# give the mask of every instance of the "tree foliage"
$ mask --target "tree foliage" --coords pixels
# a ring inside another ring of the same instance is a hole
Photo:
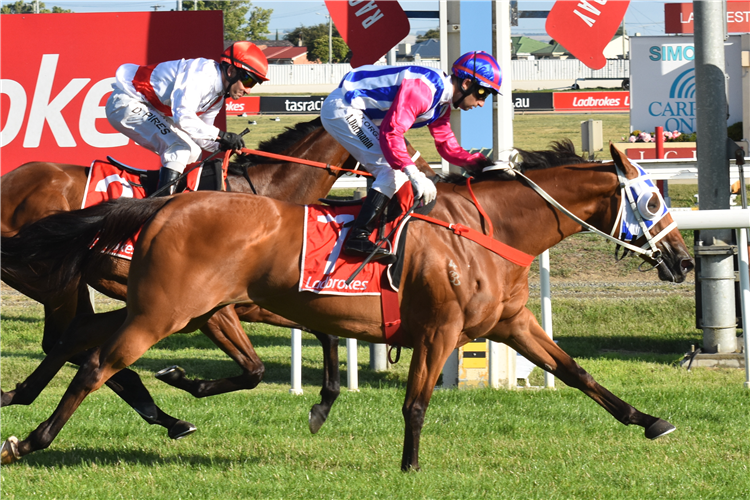
[[[197,0],[197,10],[222,10],[224,14],[224,39],[236,41],[265,39],[268,32],[268,27],[273,9],[263,9],[259,7],[252,7],[252,2],[247,0],[229,1],[209,1]],[[183,10],[195,10],[195,1],[183,1]]]
[[[440,30],[438,29],[431,29],[421,35],[418,35],[416,39],[417,42],[422,42],[431,39],[439,39],[440,37]]]
[[[3,5],[0,11],[1,14],[31,14],[35,13],[34,2],[25,2],[20,0],[11,4]],[[74,11],[67,9],[63,9],[54,5],[51,10],[46,8],[45,4],[43,2],[39,2],[39,13],[71,13]]]
[[[308,60],[313,61],[328,62],[328,49],[329,27],[329,23],[322,23],[314,26],[301,26],[290,32],[284,38],[295,45],[299,44],[301,39],[301,45],[308,48]],[[333,62],[344,62],[349,52],[349,49],[334,24],[332,27]]]
[[[320,37],[314,41],[314,47],[312,50],[308,49],[308,60],[315,61],[319,61],[322,63],[329,63],[329,43],[328,35]],[[349,53],[349,48],[342,38],[338,37],[333,37],[331,41],[332,63],[338,63],[345,62]]]

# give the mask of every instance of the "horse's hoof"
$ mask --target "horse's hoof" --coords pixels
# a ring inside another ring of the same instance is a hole
[[[309,427],[312,434],[316,434],[324,424],[328,416],[328,412],[323,406],[319,404],[315,404],[312,408],[309,414]]]
[[[0,407],[3,407],[8,406],[12,404],[12,400],[13,398],[12,393],[5,392],[0,390]]]
[[[191,423],[179,420],[168,430],[168,434],[171,439],[178,440],[188,436],[197,430],[197,427]]]
[[[19,441],[15,436],[11,436],[4,442],[0,451],[0,463],[3,465],[7,465],[20,460],[21,457],[18,450],[18,445]]]
[[[184,369],[176,365],[172,366],[161,370],[155,374],[155,378],[160,380],[171,385],[175,384],[186,377],[186,373]]]
[[[648,438],[653,440],[668,434],[676,430],[676,427],[663,419],[659,419],[655,422],[645,430],[645,436]]]

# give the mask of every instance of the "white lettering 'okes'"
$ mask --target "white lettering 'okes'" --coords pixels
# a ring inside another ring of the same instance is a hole
[[[72,78],[56,96],[51,95],[60,54],[44,54],[42,58],[26,127],[23,144],[23,148],[39,148],[45,122],[46,122],[58,146],[67,148],[78,146],[62,113],[63,109],[82,91],[91,80],[90,78]],[[85,97],[80,111],[78,123],[80,136],[86,144],[99,148],[109,148],[123,146],[128,143],[128,138],[120,133],[101,133],[96,128],[96,120],[105,118],[104,106],[100,105],[103,97],[110,92],[114,78],[106,78],[92,85]],[[9,114],[4,127],[0,132],[1,139],[0,146],[4,147],[10,144],[16,138],[23,128],[28,98],[22,85],[14,80],[4,79],[0,81],[0,93],[9,96]]]

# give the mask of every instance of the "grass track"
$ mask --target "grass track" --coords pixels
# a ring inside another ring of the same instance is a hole
[[[421,447],[422,473],[405,475],[399,471],[403,426],[401,411],[410,350],[392,372],[382,376],[367,370],[367,348],[359,346],[361,393],[342,393],[327,423],[317,436],[309,435],[306,418],[311,405],[316,402],[321,369],[319,346],[311,336],[305,336],[303,351],[304,396],[288,395],[290,346],[287,331],[263,326],[247,327],[268,369],[264,381],[256,390],[198,400],[155,381],[153,372],[176,361],[192,375],[203,377],[236,374],[235,366],[198,334],[170,337],[148,352],[135,366],[160,405],[170,413],[193,422],[200,428],[194,435],[174,443],[161,428],[149,427],[107,389],[98,391],[85,401],[50,449],[32,454],[19,463],[1,470],[3,498],[136,498],[140,499],[213,498],[582,498],[744,498],[750,483],[750,411],[750,393],[742,388],[742,370],[695,370],[688,372],[675,366],[685,348],[701,336],[692,326],[692,299],[676,296],[657,299],[561,299],[553,301],[556,338],[601,384],[642,410],[670,420],[679,430],[660,441],[646,441],[640,428],[623,427],[583,394],[558,382],[556,391],[436,391],[428,412]],[[2,308],[2,386],[10,388],[40,360],[41,308],[8,307]],[[24,436],[51,413],[75,371],[67,366],[33,406],[2,409],[2,435]],[[342,367],[345,371],[345,352],[342,348]]]

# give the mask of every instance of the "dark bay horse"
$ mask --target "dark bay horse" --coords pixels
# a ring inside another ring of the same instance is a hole
[[[42,345],[46,354],[58,349],[61,336],[75,318],[78,335],[93,339],[116,330],[124,319],[124,310],[94,316],[88,295],[87,283],[109,297],[125,300],[130,262],[110,256],[76,285],[64,290],[43,286],[45,275],[34,272],[27,266],[12,266],[7,261],[2,263],[2,279],[12,287],[43,304],[45,311],[45,324]],[[25,226],[50,214],[74,210],[81,206],[88,167],[38,162],[23,165],[2,177],[2,236],[12,236]],[[253,305],[239,305],[219,310],[199,329],[243,368],[243,374],[237,377],[212,381],[188,379],[180,368],[156,374],[161,380],[199,397],[255,387],[262,377],[264,368],[238,320],[270,323],[278,326],[300,328],[297,324]],[[230,166],[228,185],[233,192],[252,192],[296,203],[310,203],[327,194],[337,177],[335,172],[257,156],[240,156]],[[335,167],[353,168],[357,163],[321,126],[319,119],[288,128],[283,134],[260,144],[259,150],[325,163]],[[135,372],[126,368],[106,383],[148,422],[166,427],[173,438],[182,437],[196,428],[191,424],[171,417],[157,406]],[[321,403],[314,406],[310,415],[310,429],[315,433],[322,426],[339,392],[338,338],[312,331],[322,343],[324,354],[324,377]],[[31,403],[46,385],[49,377],[35,370],[33,375],[12,391],[2,393],[2,406]],[[418,166],[428,172],[432,171],[423,159],[418,159]],[[85,355],[79,354],[70,360],[80,366]]]
[[[298,291],[304,207],[267,198],[207,192],[137,203],[109,203],[80,212],[56,215],[33,225],[13,239],[2,238],[2,259],[44,260],[56,258],[66,273],[76,276],[101,255],[87,248],[93,234],[101,233],[98,245],[106,249],[128,237],[148,219],[137,244],[128,282],[127,319],[112,338],[105,339],[90,362],[80,368],[55,412],[23,441],[11,438],[4,443],[4,460],[8,463],[36,450],[48,447],[83,399],[113,375],[133,363],[154,344],[175,332],[191,330],[220,308],[232,303],[255,304],[317,330],[370,342],[385,342],[379,297],[325,296]],[[412,222],[406,242],[404,268],[399,292],[402,345],[414,348],[402,412],[406,423],[401,468],[419,469],[418,448],[426,410],[443,365],[453,349],[479,337],[507,344],[536,364],[593,399],[621,423],[643,427],[647,438],[654,439],[675,430],[668,422],[642,412],[610,393],[547,336],[526,304],[528,297],[528,267],[517,265],[440,226],[417,220]],[[640,174],[625,156],[611,146],[614,163],[587,163],[572,153],[557,160],[565,166],[549,166],[550,153],[524,156],[525,174],[579,218],[608,234],[617,220],[622,200],[618,168],[629,180]],[[530,255],[537,255],[582,228],[580,224],[568,218],[534,192],[523,179],[501,179],[494,172],[477,177],[473,191],[495,229],[493,238]],[[651,229],[661,256],[658,262],[645,258],[657,267],[660,279],[682,282],[694,263],[677,228],[669,228],[672,218],[668,213]],[[484,222],[468,191],[465,181],[439,183],[437,202],[432,217],[482,231]],[[54,255],[39,244],[33,251],[15,251],[19,239],[45,240],[56,231],[64,234]]]

